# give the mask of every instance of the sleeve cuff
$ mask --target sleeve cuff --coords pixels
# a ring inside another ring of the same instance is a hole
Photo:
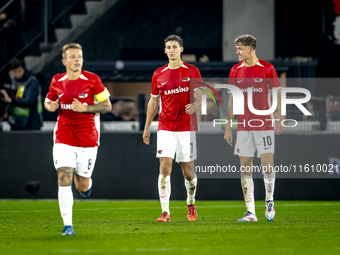
[[[204,89],[204,87],[197,87],[193,90],[195,91],[202,88]]]

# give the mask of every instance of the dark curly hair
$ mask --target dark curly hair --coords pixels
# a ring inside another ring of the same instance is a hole
[[[234,42],[236,46],[249,46],[253,48],[255,50],[257,46],[257,41],[255,37],[251,35],[247,34],[243,35],[241,35],[236,38]]]

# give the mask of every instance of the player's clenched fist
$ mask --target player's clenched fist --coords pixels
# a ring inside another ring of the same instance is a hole
[[[75,98],[74,97],[74,102],[73,100],[72,105],[73,111],[78,112],[86,112],[87,110],[87,106],[83,105],[80,101]]]
[[[59,107],[59,99],[55,100],[57,101],[52,101],[47,103],[46,101],[45,103],[45,107],[48,111],[53,112],[55,112]]]

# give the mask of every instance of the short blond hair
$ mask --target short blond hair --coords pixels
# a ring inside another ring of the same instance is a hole
[[[82,50],[82,46],[80,44],[76,43],[71,43],[64,45],[62,49],[62,56],[64,60],[66,57],[66,51],[69,49],[78,49]]]

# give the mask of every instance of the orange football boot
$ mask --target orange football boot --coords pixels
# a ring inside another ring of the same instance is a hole
[[[163,212],[160,217],[155,221],[160,222],[170,222],[170,214],[169,216],[167,212]]]
[[[187,216],[188,221],[196,221],[197,219],[197,213],[195,205],[191,205],[191,206],[188,205],[187,207],[188,211]]]

